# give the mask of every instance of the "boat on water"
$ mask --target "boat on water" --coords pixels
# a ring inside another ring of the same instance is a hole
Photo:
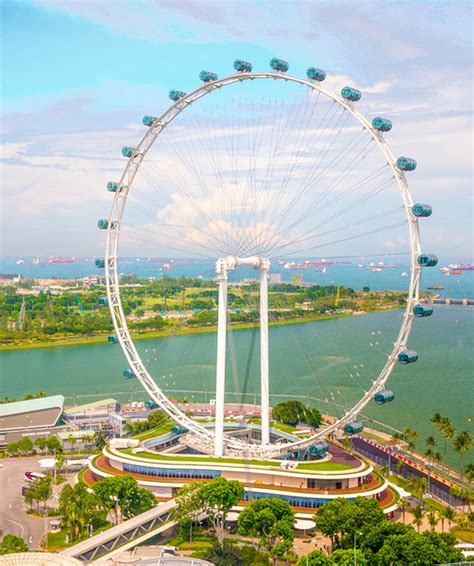
[[[444,286],[442,285],[433,285],[426,288],[429,290],[443,290],[444,288]]]
[[[408,277],[408,273],[406,272],[402,272],[401,276],[404,277]]]

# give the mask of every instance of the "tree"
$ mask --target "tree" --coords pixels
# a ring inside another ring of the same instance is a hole
[[[285,501],[278,499],[263,498],[251,502],[240,514],[238,522],[238,530],[240,534],[259,538],[259,545],[269,553],[275,563],[278,558],[283,558],[291,548],[294,538],[293,526],[295,521],[294,513],[290,505]]]
[[[433,533],[435,530],[435,528],[439,521],[435,511],[433,510],[431,510],[428,514],[428,521],[430,525],[430,527]]]
[[[18,536],[10,534],[6,534],[0,544],[0,555],[15,553],[28,552],[29,550],[28,546],[24,540],[24,539]]]
[[[410,507],[408,506],[410,505],[408,500],[405,498],[401,498],[398,503],[398,505],[402,512],[402,518],[404,524],[405,522],[405,510]]]
[[[70,448],[72,452],[75,442],[76,444],[77,439],[75,435],[71,433],[71,435],[70,433],[67,440],[70,445]]]
[[[474,464],[472,463],[468,463],[465,467],[464,471],[466,476],[469,481],[473,481],[474,479]]]
[[[35,446],[38,447],[41,452],[45,453],[45,452],[47,448],[47,442],[46,438],[42,437],[38,438],[37,438],[34,443]]]
[[[45,509],[47,500],[51,498],[52,494],[52,480],[51,476],[47,476],[42,478],[38,478],[33,481],[25,491],[24,496],[25,501],[31,508],[33,501],[37,501],[37,510],[39,510],[39,502],[42,501]]]
[[[330,566],[334,564],[333,560],[327,556],[321,550],[316,550],[311,552],[307,555],[300,558],[296,566]]]
[[[424,507],[424,495],[427,493],[429,485],[428,484],[428,479],[425,477],[413,477],[408,480],[409,485],[414,495],[420,500],[422,507]]]
[[[62,445],[59,439],[55,436],[54,436],[47,439],[46,444],[48,451],[52,453],[57,452],[62,452]]]
[[[435,438],[431,435],[427,437],[425,441],[426,446],[431,447],[431,448],[436,447],[437,444]]]
[[[22,455],[25,454],[30,454],[33,450],[33,443],[29,437],[27,436],[26,436],[21,438],[18,442],[18,450]]]
[[[335,551],[332,556],[333,563],[342,566],[353,566],[355,563],[359,566],[367,566],[369,563],[361,549],[356,549],[354,553],[354,549],[340,549]]]
[[[130,476],[110,476],[96,483],[93,488],[94,492],[97,496],[106,510],[115,509],[115,500],[120,509],[122,517],[127,519],[135,516],[153,507],[155,503],[155,499],[153,495],[149,490],[139,487],[136,479]],[[118,522],[118,517],[116,512],[116,519]]]
[[[317,409],[306,406],[301,402],[297,400],[289,400],[278,404],[272,409],[272,417],[276,420],[285,424],[295,426],[299,423],[304,423],[316,428],[320,427],[321,415]]]
[[[415,566],[430,566],[433,564],[443,564],[463,561],[462,553],[454,547],[456,540],[453,535],[447,533],[437,534],[439,533],[425,532],[420,534],[410,529],[405,535],[391,536],[387,537],[382,547],[377,555],[377,564],[386,565],[397,564]]]
[[[471,435],[466,431],[461,431],[453,440],[453,450],[460,455],[461,465],[461,478],[463,477],[464,469],[464,458],[465,454],[469,452],[473,445],[473,441]]]
[[[227,480],[222,477],[217,477],[211,482],[203,485],[199,492],[203,508],[203,512],[207,514],[209,519],[212,524],[217,536],[218,542],[222,547],[224,537],[224,531],[226,519],[229,510],[239,502],[244,497],[244,488],[237,480]]]
[[[262,566],[268,566],[269,564],[268,558],[263,553],[259,552],[251,546],[239,547],[224,541],[223,545],[216,543],[205,553],[204,558],[211,563],[217,566],[239,566],[243,565]]]
[[[352,547],[354,534],[360,531],[364,532],[384,520],[384,515],[376,500],[358,497],[351,501],[342,498],[338,498],[326,503],[320,508],[315,516],[315,520],[317,527],[322,533],[330,538],[334,548],[348,548]]]
[[[359,536],[357,540],[358,546],[363,552],[366,559],[370,564],[375,564],[378,553],[387,537],[404,535],[409,531],[413,530],[411,526],[406,525],[386,520],[384,520],[379,523],[371,525],[369,528],[364,529],[363,536]]]
[[[420,527],[421,527],[424,515],[424,512],[420,505],[417,505],[413,510],[413,524],[416,525],[418,532],[420,531]]]
[[[201,501],[199,492],[203,484],[198,482],[192,482],[183,485],[178,491],[176,499],[176,503],[177,505],[173,513],[173,516],[180,526],[185,528],[189,525],[189,541],[192,541],[192,529],[193,523],[197,521],[201,513]]]
[[[451,522],[454,520],[455,516],[455,512],[453,508],[449,506],[447,507],[443,507],[441,511],[440,512],[441,523],[442,527],[442,531],[444,532],[444,521],[447,520],[448,522],[448,528],[450,531],[451,527]]]
[[[103,450],[107,442],[103,431],[99,430],[94,433],[94,441],[95,445],[98,450]]]
[[[61,491],[59,502],[59,508],[62,518],[62,525],[69,530],[70,537],[72,541],[85,535],[90,525],[94,527],[100,526],[104,522],[106,514],[102,507],[100,500],[95,494],[90,492],[84,483],[79,482],[73,487],[67,483]]]

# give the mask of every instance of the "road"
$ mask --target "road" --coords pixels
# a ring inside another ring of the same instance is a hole
[[[38,549],[40,541],[44,531],[44,523],[43,519],[32,517],[26,514],[27,507],[23,499],[21,488],[25,482],[24,471],[41,471],[38,463],[39,457],[29,457],[27,458],[6,458],[0,460],[0,484],[2,487],[0,490],[0,528],[3,534],[13,534],[22,537],[31,549]]]

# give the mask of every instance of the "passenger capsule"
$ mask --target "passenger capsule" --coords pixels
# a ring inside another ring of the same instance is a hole
[[[95,260],[95,266],[98,268],[105,268],[105,260],[101,258],[99,258]]]
[[[364,428],[363,424],[359,421],[353,421],[348,423],[347,423],[344,428],[344,433],[348,435],[351,435],[356,434],[362,432]]]
[[[158,119],[156,117],[148,115],[147,115],[143,117],[142,121],[145,126],[150,127],[154,124],[153,123]]]
[[[375,117],[372,121],[372,126],[377,130],[383,132],[387,132],[391,130],[393,125],[391,121],[390,120],[378,117]]]
[[[438,259],[436,255],[432,254],[422,254],[418,257],[417,261],[420,266],[427,267],[432,267],[437,265],[438,261]]]
[[[285,61],[277,58],[273,58],[270,62],[270,66],[274,71],[287,72],[289,68],[289,64]]]
[[[135,153],[136,152],[136,148],[125,146],[127,147],[123,147],[121,151],[122,155],[125,157],[131,158]]]
[[[182,91],[176,90],[170,90],[169,93],[169,98],[174,101],[177,101],[186,96],[186,93]]]
[[[107,297],[100,297],[98,300],[98,304],[101,306],[106,306],[108,302],[107,299]]]
[[[108,182],[107,185],[107,190],[110,192],[117,192],[117,191],[119,188],[119,183],[115,182]]]
[[[236,60],[235,60],[233,65],[234,69],[238,72],[251,72],[252,70],[252,64],[249,62],[238,59]]]
[[[107,336],[107,340],[109,344],[114,344],[118,343],[118,339],[116,335],[114,334]]]
[[[432,208],[431,206],[426,204],[417,203],[413,205],[412,210],[413,214],[418,217],[427,217],[431,216],[432,212]]]
[[[184,434],[188,432],[188,429],[178,424],[177,424],[172,427],[171,432],[177,435],[179,435]]]
[[[373,396],[374,400],[378,405],[382,405],[386,403],[390,402],[394,400],[395,396],[393,392],[389,390],[383,390],[378,392]]]
[[[101,229],[105,230],[108,228],[109,224],[107,220],[105,219],[100,219],[97,224],[99,229]]]
[[[418,318],[431,316],[433,314],[433,310],[434,309],[429,306],[424,305],[420,304],[418,304],[413,307],[413,315]]]
[[[325,80],[326,76],[326,72],[324,70],[318,69],[314,67],[309,67],[306,74],[309,79],[314,80],[321,82]]]
[[[131,379],[136,377],[132,369],[130,368],[126,368],[123,372],[123,376],[127,379]]]
[[[405,157],[402,156],[397,159],[396,164],[399,169],[403,171],[411,171],[415,170],[417,166],[417,162],[413,159]]]
[[[212,72],[204,70],[200,72],[199,77],[201,81],[205,82],[209,82],[218,80],[218,75]]]
[[[153,400],[149,399],[145,401],[145,408],[149,410],[158,408],[158,404],[156,404]]]
[[[311,455],[320,456],[322,456],[326,454],[329,449],[329,444],[325,441],[319,441],[321,442],[316,442],[312,445],[310,446],[309,451]]]
[[[400,364],[405,365],[416,362],[418,359],[418,353],[412,350],[406,350],[401,352],[398,355],[398,360]]]
[[[354,88],[346,86],[341,91],[341,96],[347,100],[354,102],[361,100],[362,92]]]

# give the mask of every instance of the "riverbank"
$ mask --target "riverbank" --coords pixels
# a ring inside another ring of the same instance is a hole
[[[102,343],[106,340],[109,333],[102,333],[90,336],[76,336],[68,338],[59,338],[46,341],[30,342],[18,342],[11,344],[0,344],[0,353],[4,351],[21,350],[26,350],[40,348],[46,348],[62,346],[71,346],[86,345]],[[158,331],[150,331],[138,333],[131,333],[133,340],[140,340],[192,334],[200,334],[217,332],[217,325],[201,326],[181,328],[171,327]],[[280,326],[335,319],[368,314],[378,312],[399,309],[399,306],[388,306],[383,308],[363,312],[359,311],[352,313],[329,314],[269,321],[269,326]],[[250,322],[248,323],[232,323],[231,326],[233,330],[250,329],[258,325],[258,322]]]

